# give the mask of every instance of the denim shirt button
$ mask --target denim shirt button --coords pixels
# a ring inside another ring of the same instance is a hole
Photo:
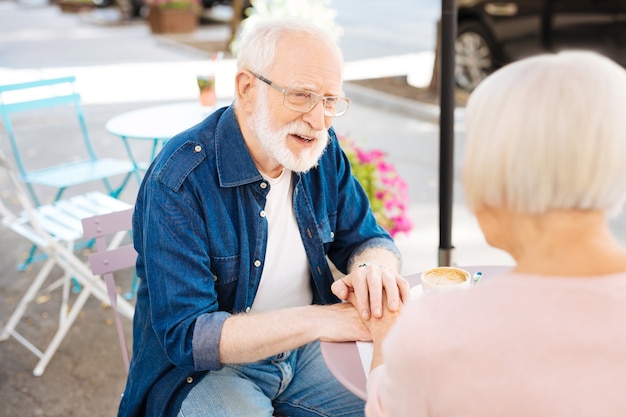
[[[247,313],[249,313],[251,309],[250,307],[247,307],[245,311]]]
[[[335,236],[333,231],[332,233],[331,231],[330,235],[331,239],[334,239],[334,235]]]
[[[193,382],[193,377],[190,376],[186,378],[186,382],[189,384]]]
[[[260,217],[266,217],[266,213],[263,209],[260,213]]]
[[[267,188],[267,184],[266,182],[262,182],[261,184],[260,182],[260,187],[263,189]]]
[[[255,268],[256,267],[259,267],[261,264],[260,260],[256,260],[254,263]]]
[[[201,152],[202,148],[200,145],[196,145],[194,148],[194,152],[196,153]]]
[[[217,275],[214,275],[213,277],[215,283],[218,279]]]

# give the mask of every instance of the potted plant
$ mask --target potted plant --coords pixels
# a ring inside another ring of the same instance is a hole
[[[57,4],[62,12],[69,13],[78,13],[91,10],[95,8],[95,3],[91,0],[60,0]]]
[[[384,152],[378,149],[366,151],[360,147],[352,140],[344,136],[338,136],[340,143],[350,162],[353,174],[364,188],[375,216],[380,225],[393,237],[402,232],[409,233],[413,226],[408,213],[410,202],[407,183],[397,172],[394,166],[388,161]]]
[[[163,33],[190,33],[196,30],[198,24],[200,9],[199,0],[146,0],[149,10],[147,20],[152,33],[160,34]]]

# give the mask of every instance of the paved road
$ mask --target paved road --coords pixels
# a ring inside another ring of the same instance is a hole
[[[440,14],[441,4],[439,0],[333,0],[330,6],[337,11],[337,23],[345,30],[340,42],[347,60],[359,59],[428,51],[432,51],[435,45],[436,29],[436,22]]]

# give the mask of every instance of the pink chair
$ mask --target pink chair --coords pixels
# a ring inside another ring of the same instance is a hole
[[[137,255],[131,243],[120,247],[121,241],[132,227],[132,218],[133,208],[125,210],[104,214],[82,219],[84,238],[94,238],[96,242],[96,252],[89,256],[89,264],[94,275],[100,275],[104,278],[111,305],[114,311],[120,346],[126,370],[129,370],[129,358],[128,349],[120,315],[117,306],[117,292],[113,272],[134,267]],[[108,244],[107,237],[111,238]]]
[[[119,242],[126,232],[132,228],[132,218],[133,208],[126,210],[82,219],[84,238],[96,238],[96,247],[97,251],[89,256],[89,262],[94,275],[102,275],[105,281],[111,304],[115,312],[116,323],[123,359],[128,372],[129,366],[129,355],[120,315],[116,307],[117,296],[113,273],[125,269],[135,266],[137,254],[131,244],[119,246]],[[108,245],[106,238],[112,235],[113,237]],[[275,413],[274,417],[286,417]],[[115,249],[107,249],[112,246]]]

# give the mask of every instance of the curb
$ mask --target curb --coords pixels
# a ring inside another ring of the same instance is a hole
[[[354,101],[368,106],[401,114],[426,122],[435,124],[439,124],[440,107],[434,105],[404,98],[396,96],[363,86],[346,81],[343,87],[346,95]],[[455,111],[455,124],[463,123],[464,119],[464,107],[457,107]]]
[[[438,123],[439,119],[439,108],[433,105],[396,96],[349,82],[344,82],[344,88],[346,95],[356,102],[381,109],[396,112],[428,122],[434,123]]]

